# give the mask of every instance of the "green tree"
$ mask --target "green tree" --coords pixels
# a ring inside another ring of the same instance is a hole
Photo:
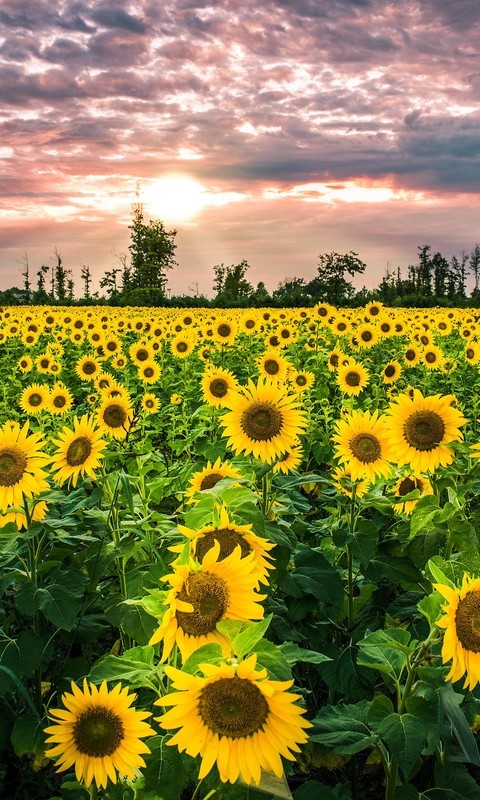
[[[89,265],[82,265],[81,270],[81,280],[83,281],[84,287],[83,295],[83,299],[90,300],[91,293],[90,291],[92,280],[91,271]]]
[[[358,253],[351,251],[345,255],[334,252],[319,255],[319,262],[317,268],[317,276],[307,285],[307,290],[313,297],[315,301],[327,302],[337,306],[342,306],[349,302],[355,294],[355,289],[352,283],[346,280],[345,275],[352,277],[365,272],[366,264],[358,258]]]
[[[167,231],[161,220],[151,220],[148,224],[144,222],[143,203],[136,203],[133,207],[133,220],[129,228],[131,232],[131,243],[129,247],[131,255],[131,274],[129,278],[132,289],[146,290],[150,293],[155,290],[152,296],[163,298],[165,295],[166,271],[176,266],[175,255],[176,246],[175,242],[176,230]]]
[[[213,286],[216,293],[214,304],[221,307],[246,305],[254,291],[253,287],[246,279],[246,274],[249,268],[249,264],[246,260],[242,260],[239,264],[226,266],[222,263],[213,267],[215,276]]]

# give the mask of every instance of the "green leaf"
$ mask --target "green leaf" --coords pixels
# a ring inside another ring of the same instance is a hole
[[[258,622],[253,622],[245,623],[243,628],[232,640],[232,645],[233,651],[238,658],[242,658],[246,655],[250,654],[254,649],[257,642],[261,640],[269,626],[273,615],[271,614]]]
[[[127,503],[128,508],[132,516],[135,516],[135,512],[132,492],[130,480],[130,476],[124,472],[120,472],[118,476],[123,495]]]
[[[431,578],[432,583],[444,584],[453,589],[455,588],[455,583],[447,577],[437,561],[439,561],[443,564],[443,560],[437,557],[429,560],[426,565],[425,569],[427,577]]]
[[[451,761],[446,761],[442,764],[438,759],[435,765],[435,782],[438,788],[450,789],[451,787],[455,787],[455,791],[459,793],[462,798],[468,798],[468,800],[480,800],[480,787],[476,780],[469,773],[465,765]]]
[[[343,584],[337,569],[320,553],[302,545],[295,555],[296,570],[288,576],[293,584],[294,591],[285,590],[294,597],[300,597],[305,594],[310,594],[318,600],[330,605],[341,606],[344,599]]]
[[[395,557],[385,554],[379,554],[371,559],[365,570],[365,577],[374,581],[379,582],[385,578],[394,584],[400,585],[407,590],[417,590],[422,583],[423,578],[422,574],[407,558]]]
[[[44,753],[44,737],[42,721],[37,718],[27,715],[21,715],[15,722],[11,735],[11,742],[14,750],[17,756],[32,755],[36,756]]]
[[[329,661],[333,661],[330,657],[315,651],[302,648],[291,642],[283,642],[278,648],[290,666],[294,666],[298,662],[307,662],[316,664],[320,664]]]
[[[367,635],[358,645],[357,663],[393,677],[399,680],[406,666],[407,660],[407,655],[411,653],[413,648],[409,646],[410,634],[401,627],[387,630],[380,630]]]
[[[441,594],[436,591],[435,593],[424,597],[417,605],[418,609],[427,619],[432,627],[442,614],[442,606],[445,602],[445,600]]]
[[[409,713],[402,714],[392,713],[382,721],[378,727],[378,733],[389,749],[390,753],[398,762],[400,769],[404,776],[407,776],[422,752],[427,732],[424,723]]]
[[[290,680],[292,676],[289,663],[282,652],[280,647],[265,639],[261,639],[255,646],[255,652],[257,655],[257,666],[266,668],[270,678],[274,680],[279,680],[281,681]]]
[[[322,784],[312,780],[308,780],[297,789],[294,795],[294,800],[337,800],[337,796],[333,789]]]
[[[377,528],[371,520],[360,520],[354,533],[349,535],[347,539],[351,554],[363,565],[368,564],[374,553],[378,542],[379,532]]]
[[[204,663],[217,664],[221,663],[224,659],[221,646],[216,643],[210,643],[197,648],[183,665],[182,669],[191,674],[197,674],[200,665]]]
[[[126,683],[135,688],[146,687],[152,688],[151,676],[154,669],[154,648],[150,646],[139,646],[128,650],[120,656],[108,655],[101,658],[91,669],[89,676],[90,682],[99,683],[103,681],[118,681]]]
[[[15,598],[16,605],[20,612],[29,616],[34,616],[38,611],[42,611],[46,619],[59,628],[68,631],[72,630],[82,603],[83,590],[86,579],[75,566],[64,570],[60,569],[51,574],[51,583],[42,587],[36,587],[29,581],[24,581],[17,591]]]
[[[142,776],[135,784],[135,790],[138,782],[138,797],[150,800],[178,800],[191,780],[195,780],[198,770],[195,760],[179,752],[176,746],[166,746],[171,736],[156,736],[145,741],[151,752],[143,757],[147,766],[142,769]]]
[[[452,730],[463,753],[466,760],[480,768],[480,755],[476,741],[461,707],[464,697],[460,694],[455,692],[451,683],[449,681],[439,689],[440,700],[442,708],[451,726]]]
[[[376,745],[378,738],[371,730],[367,723],[368,713],[372,704],[366,700],[356,704],[323,707],[313,721],[314,726],[313,731],[309,738],[313,741],[321,743],[330,748],[334,753],[343,754],[354,754],[368,748],[372,749]]]
[[[135,640],[139,645],[147,645],[158,626],[158,621],[151,616],[141,607],[125,603],[120,595],[112,595],[109,599],[105,614],[108,620],[111,624],[121,629]]]
[[[386,717],[392,714],[394,710],[392,702],[389,698],[384,695],[378,695],[372,701],[367,717],[367,722],[370,728],[377,732],[380,725]]]

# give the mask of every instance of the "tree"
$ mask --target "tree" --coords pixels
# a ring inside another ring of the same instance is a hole
[[[42,265],[37,273],[37,286],[36,290],[34,294],[34,300],[37,304],[41,304],[45,303],[48,299],[47,293],[45,289],[45,275],[49,272],[50,268],[46,265]]]
[[[27,251],[25,250],[21,260],[23,266],[23,270],[21,274],[24,279],[24,283],[23,285],[25,296],[25,302],[28,303],[30,302],[31,292],[31,288],[29,266],[29,260]]]
[[[480,293],[479,289],[480,279],[480,244],[476,243],[474,248],[471,253],[469,259],[469,267],[471,272],[474,276],[475,283],[474,288],[472,293],[472,297],[478,298]]]
[[[311,297],[307,295],[305,280],[302,278],[292,277],[288,277],[279,283],[277,289],[272,292],[272,300],[275,306],[280,307],[295,307],[308,305]]]
[[[215,276],[213,287],[216,293],[214,304],[223,307],[231,305],[235,305],[239,306],[246,305],[254,291],[253,286],[244,278],[249,267],[247,260],[242,260],[239,264],[227,266],[223,264],[213,266]]]
[[[118,268],[105,272],[104,277],[100,280],[99,284],[101,288],[105,288],[107,296],[113,303],[117,299],[119,292],[117,282],[117,275],[122,271]]]
[[[90,291],[92,280],[91,271],[89,265],[82,265],[80,275],[84,285],[83,298],[88,301],[90,298]]]
[[[319,255],[316,278],[308,284],[307,291],[311,290],[312,295],[316,301],[325,301],[339,307],[350,301],[356,291],[353,284],[345,279],[345,273],[352,277],[365,272],[366,264],[358,258],[358,253],[351,251],[344,255],[334,252]]]
[[[176,230],[166,231],[163,224],[160,220],[151,220],[147,225],[144,221],[143,204],[138,202],[133,207],[133,220],[129,228],[131,232],[131,242],[129,249],[131,254],[132,270],[129,280],[132,289],[150,290],[156,290],[155,296],[165,297],[166,271],[176,266],[175,255],[176,246],[175,242]]]
[[[67,271],[63,266],[62,257],[55,246],[54,253],[54,258],[55,258],[53,279],[52,286],[52,296],[56,296],[59,303],[64,304],[67,298],[67,281],[68,275]]]

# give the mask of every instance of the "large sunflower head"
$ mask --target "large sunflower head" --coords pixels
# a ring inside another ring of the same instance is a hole
[[[436,624],[440,627],[445,629],[442,651],[442,659],[444,664],[452,660],[451,669],[445,680],[451,679],[454,683],[465,675],[464,688],[474,689],[480,681],[480,578],[473,578],[464,573],[461,587],[452,587],[445,584],[434,584],[434,588],[441,593],[448,603],[443,606],[444,615]]]
[[[251,525],[239,525],[229,518],[227,508],[221,507],[219,522],[215,525],[207,525],[197,531],[181,525],[178,526],[179,531],[192,542],[192,554],[198,562],[202,563],[206,554],[218,543],[220,548],[217,561],[222,561],[234,552],[236,548],[240,548],[241,558],[248,556],[253,553],[256,562],[258,581],[268,585],[268,572],[272,569],[271,558],[267,553],[275,546],[263,538],[256,535]],[[183,548],[183,544],[171,549],[180,552]]]
[[[192,475],[186,493],[186,501],[189,503],[195,503],[199,498],[194,497],[202,492],[212,488],[220,481],[224,478],[241,479],[242,476],[238,469],[232,466],[227,462],[222,462],[219,456],[213,465],[208,461],[206,466]]]
[[[103,401],[97,413],[97,417],[96,421],[102,432],[106,432],[115,439],[123,439],[127,434],[132,423],[132,411],[130,402],[122,396],[112,398],[108,398]]]
[[[150,753],[149,748],[140,740],[154,735],[155,731],[144,721],[151,713],[138,711],[131,705],[136,696],[129,693],[129,687],[122,688],[118,683],[110,692],[105,681],[98,688],[84,680],[83,691],[72,682],[71,686],[72,692],[63,694],[62,699],[64,708],[51,710],[49,714],[53,724],[46,728],[48,748],[45,755],[56,760],[57,773],[74,767],[77,779],[88,787],[95,781],[96,786],[106,788],[109,779],[116,784],[118,774],[134,780],[136,770],[146,766],[141,754]]]
[[[79,419],[75,419],[73,429],[64,427],[55,443],[56,450],[52,459],[52,471],[56,473],[55,478],[60,484],[69,481],[75,487],[80,476],[88,476],[94,479],[96,470],[104,456],[103,451],[107,443],[102,438],[102,432],[96,426],[93,420],[86,415]]]
[[[202,393],[205,402],[209,405],[215,407],[225,406],[227,395],[233,391],[238,391],[239,385],[235,377],[229,370],[219,367],[206,367],[201,383]]]
[[[336,444],[335,454],[339,461],[349,472],[353,480],[365,479],[374,484],[377,477],[386,477],[390,474],[392,457],[388,435],[388,428],[385,418],[378,415],[376,410],[372,415],[370,412],[352,411],[347,417],[338,421],[333,439]]]
[[[220,644],[226,657],[231,655],[231,647],[228,639],[217,630],[217,623],[224,619],[258,620],[263,618],[264,611],[258,601],[263,600],[266,595],[258,595],[255,591],[258,580],[258,571],[253,552],[242,558],[241,548],[237,546],[231,554],[219,561],[221,545],[216,540],[212,547],[204,553],[201,564],[191,559],[188,564],[176,566],[173,573],[162,578],[171,585],[166,601],[166,608],[159,627],[150,640],[151,645],[163,641],[162,661],[166,660],[174,644],[178,645],[183,660],[187,659],[194,651],[205,644],[215,642]]]
[[[44,467],[49,460],[42,450],[43,442],[39,433],[28,435],[28,422],[21,428],[17,422],[7,421],[0,430],[0,511],[6,511],[10,506],[21,507],[25,498],[30,499],[48,488]]]
[[[297,398],[287,393],[287,388],[261,378],[256,385],[250,380],[247,387],[238,392],[231,393],[227,399],[226,405],[230,409],[224,416],[221,423],[225,430],[225,435],[229,437],[228,444],[235,452],[249,454],[267,463],[272,463],[296,444],[299,437],[308,424],[305,413],[299,409]]]
[[[452,395],[444,396],[437,395],[424,397],[420,391],[415,389],[412,397],[406,394],[401,394],[389,409],[389,427],[390,443],[398,465],[408,465],[415,473],[434,472],[437,467],[450,464],[453,460],[454,454],[450,444],[463,438],[460,428],[467,420],[453,405],[454,399]]]
[[[239,664],[226,662],[216,665],[200,665],[204,676],[195,676],[171,667],[164,668],[176,691],[156,701],[156,705],[173,707],[157,719],[165,730],[180,728],[169,742],[194,757],[198,755],[202,760],[198,779],[205,777],[216,762],[221,781],[235,783],[240,776],[247,784],[260,782],[262,769],[282,777],[284,771],[281,756],[294,761],[292,753],[299,752],[298,745],[307,742],[306,730],[312,724],[303,717],[304,711],[297,703],[301,696],[288,691],[294,681],[269,680],[266,669],[256,669],[257,655],[253,654]]]

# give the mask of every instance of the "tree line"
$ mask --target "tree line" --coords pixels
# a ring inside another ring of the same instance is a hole
[[[99,282],[100,291],[94,292],[92,272],[89,265],[82,264],[80,274],[82,288],[80,297],[75,295],[72,271],[66,268],[56,247],[51,266],[41,265],[36,273],[32,274],[27,253],[21,258],[23,286],[0,292],[0,304],[50,304],[67,305],[101,304],[117,306],[228,307],[303,307],[326,301],[332,305],[357,307],[378,299],[388,306],[419,307],[480,305],[480,244],[476,244],[470,253],[463,252],[449,260],[439,252],[433,252],[430,244],[419,245],[417,263],[408,265],[406,277],[400,268],[389,268],[377,287],[356,289],[352,280],[365,272],[367,266],[354,251],[343,254],[332,252],[319,255],[314,276],[309,280],[302,277],[287,277],[270,293],[262,281],[254,285],[246,278],[250,266],[246,260],[231,265],[219,264],[213,267],[213,298],[209,298],[199,292],[197,283],[191,288],[192,293],[172,296],[167,288],[168,271],[178,266],[175,257],[177,230],[166,230],[161,220],[145,221],[142,203],[136,203],[133,207],[129,253],[116,254],[118,265],[105,272]],[[474,290],[467,295],[468,276],[473,276]]]

